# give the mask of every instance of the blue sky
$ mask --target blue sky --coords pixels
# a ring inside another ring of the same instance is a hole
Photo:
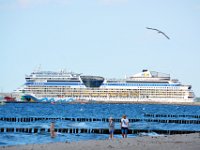
[[[147,69],[170,74],[172,78],[177,78],[184,84],[191,84],[196,95],[200,97],[200,84],[199,80],[200,74],[200,1],[196,0],[169,0],[165,1],[161,0],[68,0],[0,0],[0,63],[1,67],[0,74],[0,89],[4,92],[10,92],[22,85],[25,81],[25,74],[29,74],[40,65],[43,70],[50,70],[55,71],[66,68],[67,70],[85,74],[96,75],[107,77],[124,78],[125,75],[131,75],[139,72],[143,69]],[[171,40],[166,39],[163,35],[151,30],[147,30],[146,27],[158,28],[167,34]]]

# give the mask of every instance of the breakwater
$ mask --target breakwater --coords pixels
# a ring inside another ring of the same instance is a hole
[[[156,118],[130,118],[129,121],[130,123],[139,122],[151,122],[168,123],[185,124],[200,124],[200,120],[200,116],[194,115],[196,116],[190,115],[180,115],[181,117],[180,119],[178,115],[171,115],[151,114],[147,114],[144,116],[149,117],[156,117]],[[56,120],[64,120],[80,122],[93,122],[97,121],[104,122],[108,122],[109,120],[108,118],[104,118],[98,119],[100,118],[62,118],[52,118],[40,117],[34,118],[36,117],[18,118],[10,118],[2,117],[1,116],[0,121],[15,122],[32,122],[39,121]],[[199,118],[198,120],[193,120],[186,118],[182,117],[184,116],[189,116],[193,118]],[[157,118],[160,117],[167,116],[169,117],[165,119],[161,118]],[[115,122],[120,122],[120,119],[114,119]],[[170,119],[170,117],[174,117],[177,119]]]
[[[91,134],[95,133],[96,134],[109,134],[109,129],[97,129],[79,128],[55,128],[55,132],[63,133],[76,134],[84,133]],[[165,134],[169,135],[176,134],[181,134],[196,133],[200,133],[200,131],[189,131],[171,130],[145,130],[139,129],[141,130],[135,129],[129,129],[128,132],[128,134],[134,134],[147,133],[156,132],[158,134]],[[19,132],[28,133],[41,133],[39,134],[50,132],[50,128],[0,128],[0,132],[6,133],[8,132],[21,133]],[[115,129],[114,135],[115,134],[121,134],[121,129]]]
[[[198,115],[179,115],[169,114],[171,115],[163,114],[144,114],[144,118],[130,118],[129,121],[130,123],[143,122],[155,122],[167,124],[173,123],[174,124],[195,124],[199,125],[200,123],[200,116]],[[23,123],[43,121],[61,121],[82,122],[105,122],[107,123],[109,121],[108,118],[72,118],[60,117],[62,118],[56,117],[36,117],[16,118],[10,118],[2,117],[1,116],[0,121],[9,122]],[[109,132],[108,128],[85,128],[79,127],[81,128],[56,128],[55,130],[56,132],[65,133],[70,133],[77,134],[84,133],[91,134],[89,133],[104,134],[109,134]],[[142,132],[148,133],[153,132],[155,132],[159,134],[182,134],[200,132],[200,131],[188,130],[184,130],[164,129],[138,129],[130,128],[128,132],[130,134],[139,134]],[[6,133],[7,132],[21,133],[19,132],[28,133],[46,133],[50,132],[50,128],[39,128],[31,127],[33,128],[23,127],[12,127],[10,128],[6,127],[2,127],[1,129],[0,127],[0,132]],[[115,129],[115,134],[121,134],[121,130],[119,129]],[[122,120],[120,119],[114,118],[114,122],[118,123]],[[196,118],[196,120],[191,120],[191,118]]]

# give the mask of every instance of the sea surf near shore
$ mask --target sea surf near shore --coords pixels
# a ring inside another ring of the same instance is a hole
[[[200,111],[199,106],[182,105],[136,104],[65,104],[21,103],[7,103],[0,107],[1,114],[0,115],[0,146],[6,146],[30,144],[58,143],[59,142],[64,143],[66,140],[71,143],[72,142],[94,140],[104,140],[108,138],[108,123],[107,119],[112,116],[115,120],[115,139],[121,139],[120,130],[120,119],[123,114],[127,114],[129,121],[129,137],[136,137],[140,135],[140,133],[148,133],[149,136],[156,135],[156,136],[166,134],[176,134],[200,132],[199,123],[200,125]],[[57,137],[53,139],[50,136],[49,129],[52,121],[55,121],[55,128],[57,133]]]
[[[199,133],[195,133],[193,134],[169,135],[165,136],[146,136],[134,138],[130,138],[124,139],[120,138],[111,140],[91,140],[87,141],[71,142],[59,143],[37,144],[24,145],[16,146],[4,146],[0,147],[0,150],[56,150],[64,150],[68,149],[75,150],[101,150],[110,149],[137,150],[170,150],[199,150],[200,148],[200,135]]]

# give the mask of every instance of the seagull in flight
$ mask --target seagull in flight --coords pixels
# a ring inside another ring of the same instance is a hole
[[[168,40],[170,39],[165,33],[157,29],[153,28],[146,27],[146,29],[154,30],[158,32],[159,33],[163,34]]]

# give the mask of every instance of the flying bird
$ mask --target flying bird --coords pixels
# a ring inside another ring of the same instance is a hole
[[[158,32],[159,33],[163,34],[167,39],[170,39],[165,33],[157,29],[153,28],[146,27],[146,29],[154,30]]]

